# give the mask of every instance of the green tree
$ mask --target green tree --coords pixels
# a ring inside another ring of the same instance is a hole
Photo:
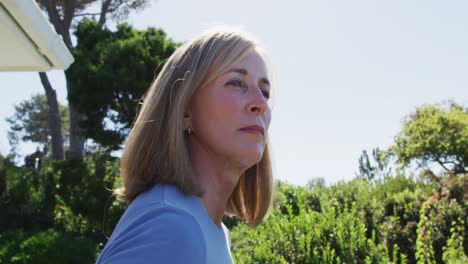
[[[464,228],[464,220],[460,218],[455,221],[453,221],[452,226],[450,230],[451,234],[450,238],[447,242],[447,244],[444,248],[443,259],[445,263],[468,263],[468,257],[464,254],[463,241],[464,233],[465,235]]]
[[[324,187],[326,183],[326,181],[324,177],[313,177],[307,181],[306,186],[308,190],[313,191],[315,187]]]
[[[125,19],[130,11],[141,9],[147,6],[149,2],[148,0],[104,0],[100,1],[100,12],[94,13],[87,12],[91,6],[96,4],[98,0],[35,0],[46,13],[56,32],[61,35],[66,45],[71,52],[74,48],[72,43],[71,32],[72,24],[83,17],[92,16],[99,16],[98,24],[101,26],[105,25],[108,16],[120,20]],[[55,91],[49,81],[45,72],[40,72],[39,75],[46,94],[51,113],[49,116],[49,125],[51,129],[53,152],[56,152],[55,156],[59,159],[63,159],[63,142],[60,125],[61,125],[59,110]],[[82,135],[79,124],[80,117],[73,102],[69,102],[70,128],[70,147],[67,157],[72,158],[82,159],[84,155],[84,145],[85,139]],[[67,92],[69,93],[72,88],[69,81],[67,79]],[[66,73],[65,77],[68,78]]]
[[[372,151],[372,159],[370,159],[368,154],[366,150],[363,150],[361,155],[359,158],[359,172],[356,176],[359,178],[364,179],[368,181],[371,181],[378,178],[389,177],[392,173],[392,169],[390,165],[392,159],[393,153],[390,151],[385,151],[375,147]]]
[[[10,124],[10,129],[8,132],[8,139],[13,152],[21,141],[37,143],[42,149],[50,147],[52,139],[50,126],[48,126],[48,122],[50,113],[47,101],[46,96],[37,94],[39,95],[34,95],[29,99],[23,101],[14,107],[16,112],[5,120]],[[66,135],[68,128],[68,115],[66,106],[59,104],[60,114],[63,117],[62,122],[62,134]]]
[[[176,48],[177,44],[170,40],[163,31],[152,28],[145,30],[137,30],[126,24],[120,24],[114,32],[101,27],[97,21],[91,20],[85,20],[77,26],[75,33],[78,43],[73,52],[76,62],[67,72],[68,79],[73,88],[69,92],[69,98],[83,117],[80,124],[84,135],[104,146],[114,149],[118,149],[129,131],[136,115],[140,100],[161,68],[164,60],[168,58]]]
[[[449,172],[458,173],[467,173],[466,167],[468,163],[468,109],[453,102],[439,105],[427,105],[417,108],[415,112],[410,114],[403,123],[403,128],[396,138],[395,145],[390,148],[395,152],[399,163],[407,166],[412,161],[416,161],[419,166],[422,167],[435,162]]]

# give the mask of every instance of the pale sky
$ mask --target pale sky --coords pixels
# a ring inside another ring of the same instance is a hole
[[[391,145],[395,136],[401,128],[401,119],[423,103],[435,103],[450,99],[468,106],[468,1],[405,0],[379,1],[371,0],[335,1],[331,0],[313,1],[272,1],[158,0],[144,11],[130,15],[129,23],[142,30],[150,26],[163,29],[172,39],[182,42],[198,34],[212,25],[221,23],[241,27],[257,36],[267,49],[274,67],[276,86],[270,137],[273,153],[275,178],[303,186],[310,178],[323,177],[329,185],[339,180],[351,180],[358,169],[358,159],[363,149],[370,150],[374,147],[386,148]],[[13,105],[37,93],[44,93],[37,73],[0,73],[0,87],[3,92],[0,107],[0,154],[8,154],[9,147],[6,135],[8,128],[5,118],[13,114]],[[56,71],[48,74],[61,102],[66,103],[66,95],[63,73]],[[22,150],[29,153],[35,149],[25,145]]]

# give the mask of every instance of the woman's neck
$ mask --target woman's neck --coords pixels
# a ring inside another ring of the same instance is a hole
[[[196,176],[196,180],[202,190],[202,196],[199,198],[208,214],[216,225],[220,226],[226,210],[228,200],[237,184],[240,177],[244,170],[234,163],[215,155],[210,155],[206,153],[192,153],[192,163]]]

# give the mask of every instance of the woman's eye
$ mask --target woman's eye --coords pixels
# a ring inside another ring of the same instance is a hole
[[[270,92],[267,90],[262,90],[262,93],[265,98],[268,99],[270,98]]]
[[[240,80],[232,80],[228,82],[227,85],[235,86],[239,87],[243,87],[245,86],[244,82],[243,82]]]

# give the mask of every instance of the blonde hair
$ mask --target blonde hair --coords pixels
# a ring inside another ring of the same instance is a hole
[[[235,30],[217,30],[206,33],[179,47],[170,57],[157,77],[149,88],[123,151],[121,159],[121,171],[123,186],[114,192],[122,199],[130,203],[140,194],[144,192],[156,184],[169,184],[177,186],[186,194],[201,195],[201,188],[197,184],[194,171],[191,165],[183,119],[185,111],[195,91],[213,80],[250,50],[258,48],[258,44],[252,38],[243,32]],[[244,172],[229,198],[226,213],[234,215],[246,221],[250,226],[257,226],[267,215],[271,205],[273,190],[273,183],[268,140],[261,161]]]

